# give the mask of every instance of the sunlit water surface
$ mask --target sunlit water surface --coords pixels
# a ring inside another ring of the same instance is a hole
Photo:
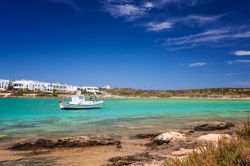
[[[235,122],[247,117],[250,112],[250,100],[232,100],[210,99],[105,99],[104,107],[100,109],[82,110],[60,110],[58,102],[61,99],[38,99],[16,98],[2,98],[0,101],[0,135],[6,135],[11,138],[16,137],[21,137],[60,136],[64,136],[88,134],[111,134],[128,135],[137,133],[162,131],[167,130],[191,127],[197,122],[214,121],[228,121]]]

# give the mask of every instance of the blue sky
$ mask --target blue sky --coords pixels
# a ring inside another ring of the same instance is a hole
[[[145,89],[179,89],[225,87],[250,87],[250,0],[160,0],[156,1],[144,0],[41,0],[1,0],[0,5],[0,61],[1,65],[0,78],[15,80],[20,79],[32,79],[44,81],[67,83],[77,85],[95,85],[100,86],[108,84],[114,87],[127,87]]]

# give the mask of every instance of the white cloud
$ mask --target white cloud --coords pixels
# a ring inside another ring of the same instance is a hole
[[[151,8],[155,7],[153,3],[151,2],[146,2],[144,5],[145,8]]]
[[[191,45],[184,46],[171,48],[168,50],[173,51],[186,49],[190,49],[196,47],[196,44],[194,43]]]
[[[128,4],[124,4],[126,5],[120,5],[116,6],[116,8],[117,10],[112,11],[115,13],[113,14],[124,15],[138,15],[136,14],[140,15],[144,13],[143,10],[142,10],[134,5]]]
[[[189,16],[174,18],[170,18],[169,20],[160,22],[150,22],[144,25],[150,31],[158,31],[156,32],[163,30],[173,28],[173,25],[178,23],[182,24],[193,25],[194,23],[198,23],[200,25],[217,21],[222,15],[215,16],[211,16],[193,15],[189,15]]]
[[[147,29],[150,31],[160,31],[172,28],[173,27],[173,23],[168,21],[164,21],[166,22],[157,23],[151,22],[147,24],[146,25]]]
[[[246,51],[240,50],[239,51],[235,51],[233,54],[237,56],[250,56],[250,51]]]
[[[122,17],[130,21],[137,21],[137,25],[141,26],[149,31],[158,32],[173,28],[183,24],[191,27],[195,26],[206,27],[217,27],[221,25],[215,23],[220,23],[219,20],[223,17],[228,15],[231,13],[227,13],[216,15],[207,15],[191,14],[178,17],[171,17],[171,12],[168,17],[167,12],[167,7],[175,7],[179,10],[184,7],[188,7],[203,3],[210,0],[156,0],[158,1],[148,0],[139,1],[133,0],[105,0],[103,3],[106,12],[115,17]],[[250,38],[250,26],[242,26],[230,26],[211,29],[207,29],[204,31],[196,34],[192,33],[188,35],[184,36],[180,36],[176,33],[178,36],[170,38],[168,36],[161,45],[167,46],[171,51],[176,50],[187,49],[200,46],[216,44],[221,43],[226,41],[229,42],[236,40],[242,39],[246,39]],[[248,50],[247,52],[235,52],[238,56],[243,55],[249,54]]]
[[[218,16],[213,16],[215,17],[208,16],[194,15],[190,15],[184,18],[194,20],[196,20],[200,22],[207,22],[214,21],[218,19]]]
[[[145,0],[141,1],[131,0],[107,0],[103,2],[105,10],[106,11],[110,14],[115,17],[122,17],[129,21],[135,21],[140,18],[146,18],[152,21],[150,21],[142,23],[139,24],[144,25],[145,28],[150,31],[156,31],[156,32],[171,28],[172,28],[175,23],[187,24],[191,24],[195,23],[201,25],[208,23],[210,23],[218,20],[222,15],[211,16],[201,15],[191,15],[175,18],[170,18],[167,20],[160,21],[156,19],[159,14],[164,15],[167,17],[165,12],[169,6],[170,5],[173,7],[172,5],[176,6],[178,9],[184,7],[193,6],[200,2],[200,0],[161,0],[153,1]],[[153,9],[158,12],[149,12]]]
[[[227,14],[222,14],[220,15],[211,16],[203,15],[189,15],[184,17],[178,18],[176,18],[176,22],[179,22],[184,23],[188,25],[195,23],[197,23],[201,25],[202,25],[213,22],[217,21],[223,16]]]
[[[171,4],[174,5],[178,7],[187,6],[194,6],[198,4],[199,3],[201,2],[198,0],[158,0],[154,2],[154,5],[159,8],[166,8],[164,7]]]
[[[179,45],[183,44],[198,43],[202,42],[218,40],[223,34],[227,33],[227,31],[223,29],[212,29],[214,30],[209,30],[205,32],[200,33],[192,35],[180,37],[175,38],[171,38],[167,39],[167,43],[170,44],[174,44]]]
[[[144,11],[137,7],[133,5],[127,4],[123,5],[119,5],[113,6],[107,9],[110,11],[111,15],[116,16],[114,17],[119,17],[123,16],[126,17],[130,19],[134,19],[139,17],[145,14]]]
[[[110,13],[112,16],[117,17],[123,17],[129,20],[133,20],[141,17],[147,14],[147,12],[153,8],[153,3],[148,2],[140,5],[133,4],[135,3],[131,0],[122,0],[118,1],[110,0],[105,3],[104,4],[106,11]]]
[[[243,64],[250,63],[250,60],[236,60],[232,61],[227,61],[226,63],[231,65],[232,64]]]
[[[193,63],[189,64],[189,67],[201,67],[207,65],[207,63],[205,62],[200,62],[196,63]]]
[[[202,43],[213,43],[220,42],[226,40],[235,40],[239,39],[250,38],[250,31],[246,29],[239,29],[232,27],[227,27],[229,28],[225,28],[213,29],[200,33],[192,35],[174,38],[170,38],[166,40],[165,44],[168,45],[181,45],[190,44],[197,43],[195,44]]]
[[[139,18],[140,18],[145,15],[148,14],[151,9],[157,9],[160,13],[164,9],[165,11],[165,7],[168,7],[168,4],[173,4],[178,7],[183,6],[192,6],[197,4],[198,0],[164,0],[150,1],[144,0],[146,1],[126,0],[107,0],[103,2],[105,10],[115,17],[123,17],[129,20],[133,20]],[[150,17],[154,17],[153,15]],[[196,19],[198,18],[193,18]]]
[[[150,22],[146,24],[146,28],[150,31],[159,31],[171,28],[173,28],[173,25],[176,23],[184,23],[189,25],[195,23],[197,23],[201,25],[207,23],[213,22],[218,20],[221,16],[222,15],[216,16],[211,16],[193,15],[188,15],[190,16],[175,18],[169,19],[168,21],[158,22]]]

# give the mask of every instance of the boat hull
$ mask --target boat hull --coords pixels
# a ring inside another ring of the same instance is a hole
[[[67,110],[74,109],[94,109],[103,107],[103,102],[101,101],[97,102],[96,102],[92,104],[76,104],[64,103],[60,103],[60,108],[63,109],[69,109]]]

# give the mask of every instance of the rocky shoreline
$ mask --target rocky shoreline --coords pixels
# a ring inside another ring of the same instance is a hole
[[[34,150],[45,149],[64,148],[83,147],[100,146],[115,145],[118,147],[122,146],[120,141],[110,137],[103,137],[79,136],[75,136],[73,137],[68,137],[60,138],[57,140],[45,139],[41,138],[37,140],[37,141],[33,143],[34,142],[17,143],[10,147],[9,149],[12,150]]]
[[[204,146],[207,144],[216,144],[221,137],[230,138],[234,133],[234,129],[235,125],[231,123],[217,122],[212,123],[200,124],[188,130],[173,131],[162,133],[146,133],[138,134],[128,138],[127,141],[133,143],[127,143],[121,137],[120,139],[109,136],[80,136],[66,137],[55,139],[40,138],[35,141],[23,141],[15,143],[5,149],[5,152],[19,154],[26,160],[21,160],[22,162],[26,161],[29,162],[29,158],[35,159],[34,158],[43,156],[46,160],[49,157],[55,157],[64,158],[66,153],[71,153],[70,150],[75,149],[83,151],[87,149],[91,152],[91,148],[101,148],[108,150],[110,154],[100,162],[92,165],[112,166],[135,165],[146,166],[150,165],[155,166],[163,165],[168,158],[177,157],[182,157],[194,151],[197,151],[198,147]],[[14,164],[21,159],[17,160],[6,160],[0,161],[0,165],[9,165]],[[63,163],[53,163],[56,165],[64,165]],[[89,165],[85,163],[77,163],[81,165]],[[100,157],[105,154],[100,153],[99,156]],[[64,151],[63,155],[59,152]],[[90,159],[89,163],[91,163]]]

